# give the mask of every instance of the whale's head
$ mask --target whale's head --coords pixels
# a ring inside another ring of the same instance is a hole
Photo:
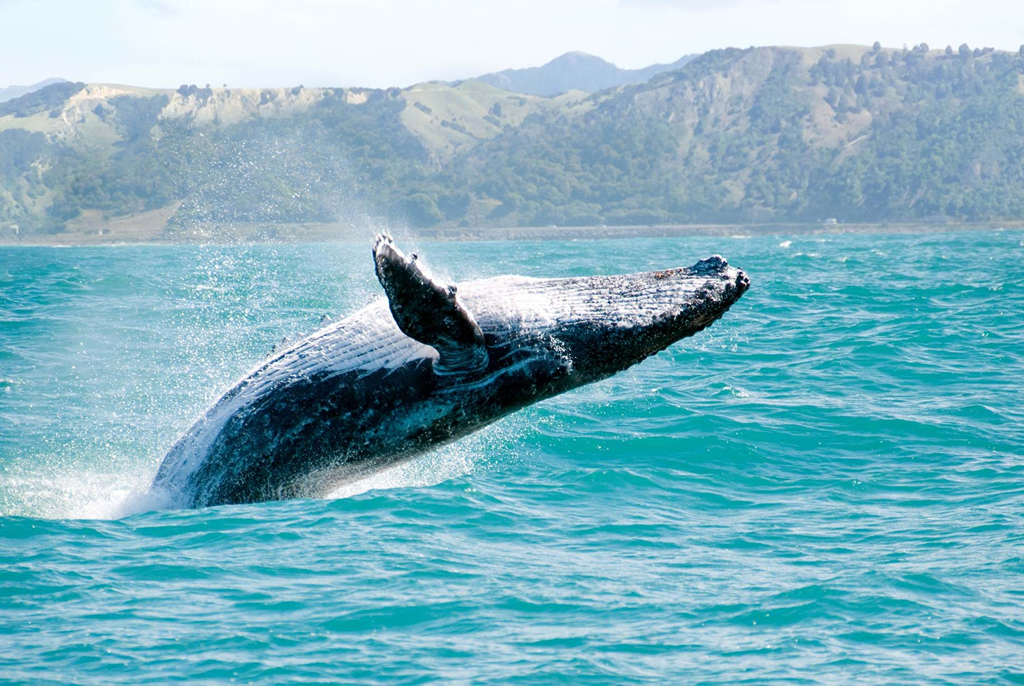
[[[716,255],[688,267],[623,275],[544,280],[527,280],[516,285],[510,284],[507,297],[516,301],[524,327],[533,329],[549,354],[562,356],[568,363],[572,385],[585,383],[614,374],[707,327],[724,314],[749,288],[749,280],[742,270],[730,266],[724,258]]]

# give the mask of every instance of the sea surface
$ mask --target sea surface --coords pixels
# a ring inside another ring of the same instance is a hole
[[[460,280],[510,273],[538,276],[607,274],[687,265],[716,252],[748,271],[753,287],[720,323],[610,380],[543,402],[466,439],[321,499],[163,512],[146,491],[164,453],[202,411],[282,340],[316,329],[321,316],[348,313],[379,295],[366,244],[69,248],[0,248],[0,682],[151,683],[198,681],[615,683],[767,680],[901,682],[1024,681],[1024,231],[916,235],[776,236],[547,242],[400,243],[424,256],[435,270]]]

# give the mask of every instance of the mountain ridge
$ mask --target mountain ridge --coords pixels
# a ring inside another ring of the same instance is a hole
[[[576,91],[553,97],[511,93],[474,79],[452,86],[434,81],[404,89],[317,88],[235,89],[186,87],[161,90],[97,84],[58,84],[0,106],[0,233],[16,225],[19,235],[64,231],[88,219],[95,223],[133,216],[159,217],[166,236],[231,225],[376,220],[418,227],[616,225],[846,221],[979,221],[1024,219],[1024,55],[987,49],[931,50],[922,45],[906,51],[863,46],[729,49],[709,52],[683,66],[640,83],[589,93]]]
[[[473,77],[477,80],[511,92],[545,96],[554,96],[575,90],[594,92],[619,86],[641,83],[660,73],[680,68],[697,56],[686,55],[670,64],[656,64],[638,69],[623,69],[599,57],[580,51],[571,51],[555,58],[544,65],[519,69],[508,69]]]

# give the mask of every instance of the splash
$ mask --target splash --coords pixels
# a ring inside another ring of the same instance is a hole
[[[352,482],[340,486],[326,495],[326,499],[345,499],[371,491],[430,487],[473,473],[479,456],[485,453],[476,446],[470,446],[457,443],[417,458],[400,463]]]
[[[115,520],[149,512],[177,509],[173,493],[151,487],[153,476],[152,469],[117,471],[80,471],[67,464],[66,469],[54,468],[27,474],[3,475],[0,479],[0,516],[21,516],[59,520]],[[475,473],[492,465],[494,455],[501,454],[503,463],[516,458],[514,443],[526,426],[519,417],[511,417],[466,438],[335,488],[323,497],[329,500],[345,499],[372,491],[431,487]]]
[[[503,419],[488,427],[455,442],[437,448],[409,461],[400,463],[334,489],[326,495],[325,499],[339,499],[348,498],[376,490],[389,490],[405,488],[427,488],[490,468],[493,464],[493,455],[502,455],[502,464],[517,460],[517,453],[514,448],[515,443],[527,429],[528,422],[521,416],[515,415]]]
[[[0,489],[4,493],[0,503],[0,516],[28,516],[46,519],[118,519],[147,511],[166,509],[168,503],[162,495],[149,492],[151,476],[148,472],[129,473],[121,472],[73,471],[62,473],[36,473],[28,475],[15,475],[4,479]]]

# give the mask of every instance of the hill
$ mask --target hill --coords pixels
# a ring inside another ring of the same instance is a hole
[[[66,80],[59,78],[49,78],[31,85],[25,86],[12,85],[8,87],[0,88],[0,103],[13,99],[38,90],[52,84],[64,82]]]
[[[554,98],[512,93],[472,79],[454,86],[431,82],[406,89],[219,89],[184,86],[175,91],[79,83],[57,84],[0,105],[0,231],[56,232],[137,217],[170,234],[234,224],[359,221],[366,217],[416,226],[530,226],[712,222],[881,221],[1024,220],[1024,54],[962,48],[937,51],[922,45],[908,51],[857,46],[731,49],[711,52],[646,82],[588,94],[577,90]]]
[[[560,56],[542,66],[520,69],[509,69],[476,77],[480,81],[511,92],[547,96],[552,96],[575,90],[593,92],[624,85],[643,83],[658,74],[680,68],[697,56],[688,54],[671,64],[657,64],[636,70],[622,69],[598,57],[581,52],[571,52]]]

